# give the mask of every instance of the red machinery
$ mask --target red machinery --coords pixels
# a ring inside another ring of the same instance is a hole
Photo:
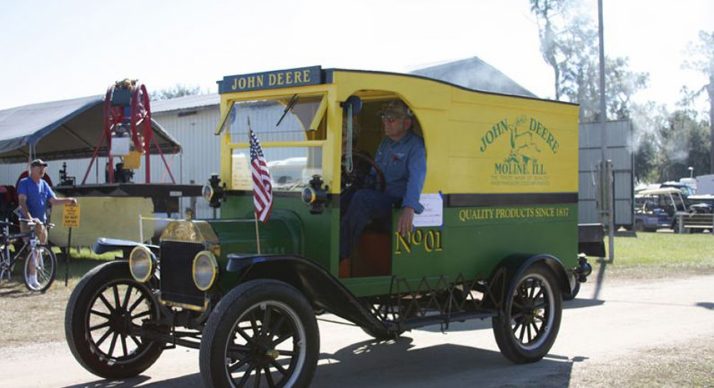
[[[107,183],[117,183],[114,166],[114,156],[125,155],[131,150],[131,152],[143,154],[145,158],[145,183],[151,183],[150,176],[150,150],[152,142],[156,143],[153,134],[151,119],[150,99],[145,86],[136,80],[125,79],[116,82],[107,89],[104,104],[104,126],[101,138],[95,149],[87,171],[81,184],[85,183],[95,160],[99,155],[100,148],[106,144],[108,162],[107,167]],[[166,167],[171,180],[176,183],[161,149],[157,144],[157,149]],[[117,168],[117,172],[121,172],[122,168]]]

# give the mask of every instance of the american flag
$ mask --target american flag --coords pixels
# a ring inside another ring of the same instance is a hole
[[[250,128],[250,151],[251,161],[250,165],[253,181],[254,203],[256,216],[261,222],[265,222],[269,219],[273,203],[271,177],[259,141],[254,132]]]

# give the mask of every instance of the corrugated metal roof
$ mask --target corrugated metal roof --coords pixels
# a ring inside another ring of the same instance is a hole
[[[503,73],[477,57],[473,57],[466,59],[420,69],[410,72],[413,74],[424,76],[447,82],[471,89],[497,93],[523,96],[528,97],[537,97],[536,95],[521,86]]]
[[[213,94],[193,95],[164,100],[151,101],[151,109],[152,113],[168,112],[173,111],[177,111],[189,109],[196,109],[200,108],[218,106],[220,102],[220,95],[215,93]]]

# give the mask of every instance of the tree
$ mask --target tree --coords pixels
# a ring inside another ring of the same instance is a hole
[[[710,143],[707,134],[708,130],[706,121],[697,119],[697,113],[690,109],[675,111],[670,117],[666,126],[661,127],[659,131],[660,145],[658,154],[659,176],[659,181],[676,180],[689,175],[688,167],[693,167],[695,172],[703,172],[708,170]]]
[[[706,89],[709,101],[709,134],[710,144],[714,145],[714,31],[710,33],[703,31],[699,31],[699,41],[695,43],[690,44],[689,51],[690,60],[684,62],[683,67],[701,72],[707,77],[708,83],[694,93],[694,97],[698,96]],[[709,172],[714,174],[714,146],[710,147],[709,164]]]
[[[657,148],[656,137],[653,132],[644,132],[641,136],[634,150],[634,174],[636,182],[651,182],[655,178],[654,174],[656,171],[656,162]]]
[[[555,80],[554,86],[556,99],[565,98],[569,101],[579,103],[581,107],[580,120],[584,122],[597,121],[600,113],[599,102],[599,63],[597,30],[590,17],[577,8],[578,3],[566,0],[530,0],[532,12],[536,15],[543,58],[553,69]],[[636,73],[629,70],[628,58],[606,58],[605,70],[607,118],[612,119],[628,118],[630,113],[631,98],[637,91],[646,87],[649,75],[645,73]]]
[[[153,101],[161,100],[165,100],[191,95],[195,95],[204,94],[201,88],[197,86],[188,86],[181,84],[177,84],[172,87],[155,91],[150,93],[150,99]]]
[[[645,104],[632,104],[631,119],[635,128],[632,139],[633,143],[631,148],[634,155],[634,171],[635,179],[639,182],[656,182],[659,177],[659,171],[658,164],[661,160],[661,145],[659,133],[663,128],[669,125],[670,114],[667,111],[665,105],[659,105],[651,101]]]

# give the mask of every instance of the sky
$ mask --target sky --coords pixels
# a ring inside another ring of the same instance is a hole
[[[540,55],[537,22],[530,12],[528,0],[362,0],[346,2],[338,0],[170,1],[0,0],[0,109],[35,103],[102,94],[115,80],[137,77],[150,91],[169,88],[178,84],[201,88],[207,92],[217,92],[216,81],[224,76],[315,65],[353,69],[407,72],[428,66],[476,56],[489,63],[540,97],[553,98],[553,75]],[[714,31],[714,0],[604,0],[605,55],[630,57],[630,70],[650,73],[650,87],[636,98],[640,101],[651,100],[672,106],[684,84],[695,90],[706,83],[704,75],[681,69],[688,43],[696,40],[699,30]],[[597,21],[597,0],[581,0],[584,7],[592,10],[593,21]]]

